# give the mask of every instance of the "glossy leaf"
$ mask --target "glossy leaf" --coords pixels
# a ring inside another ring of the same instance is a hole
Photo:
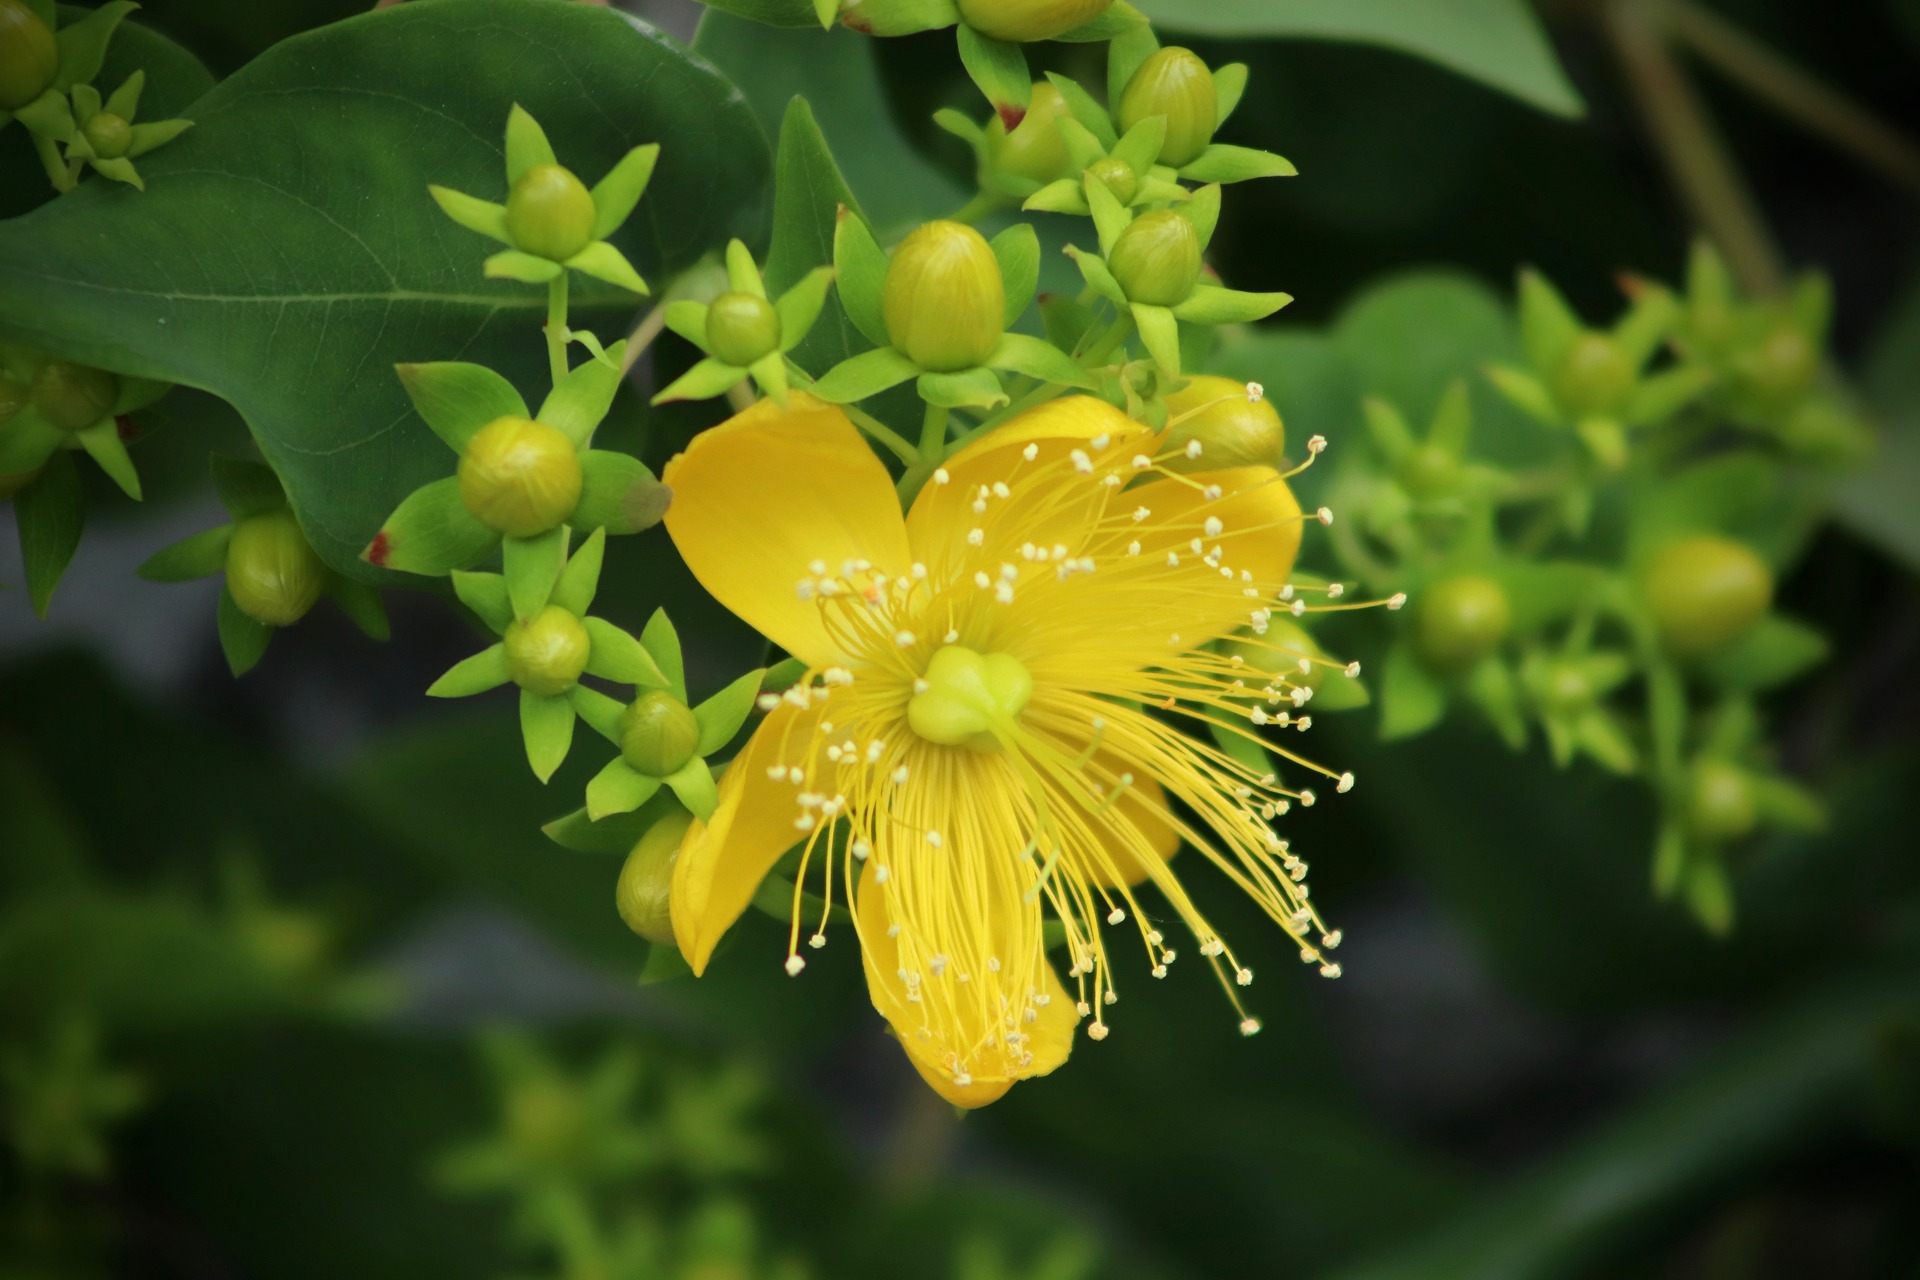
[[[273,629],[242,612],[230,592],[223,587],[217,609],[217,628],[221,647],[232,675],[237,678],[251,670],[263,656],[271,637]]]
[[[232,526],[221,526],[191,536],[157,552],[142,563],[136,573],[144,580],[156,582],[179,582],[205,578],[224,571],[227,548],[232,532]]]
[[[44,620],[52,595],[79,544],[85,516],[84,495],[71,453],[63,450],[50,457],[39,477],[12,498],[27,585],[34,612]]]

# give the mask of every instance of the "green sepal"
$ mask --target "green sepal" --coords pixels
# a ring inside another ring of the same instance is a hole
[[[1337,675],[1326,678],[1315,691],[1311,704],[1312,710],[1316,713],[1324,712],[1333,713],[1365,707],[1371,704],[1372,696],[1366,684],[1360,678]]]
[[[136,570],[137,576],[148,581],[162,583],[176,583],[209,577],[224,572],[228,545],[232,532],[232,525],[223,525],[191,536],[162,549],[151,556]]]
[[[1256,293],[1239,291],[1202,283],[1197,285],[1187,299],[1171,309],[1174,316],[1183,321],[1206,325],[1250,323],[1266,318],[1292,302],[1292,296],[1282,292]]]
[[[144,192],[144,183],[130,159],[123,157],[111,159],[97,158],[89,159],[88,163],[96,173],[111,180],[124,183]]]
[[[1030,305],[1037,290],[1040,265],[1040,249],[1036,232],[1030,224],[1018,223],[997,234],[989,243],[997,261],[1003,279],[1005,299],[1003,322],[1007,327],[1013,325]]]
[[[667,678],[669,691],[684,703],[687,699],[687,693],[681,643],[676,630],[664,609],[657,609],[642,631],[641,642]]]
[[[936,126],[965,142],[975,152],[976,160],[984,161],[983,154],[986,138],[986,131],[970,117],[953,108],[941,108],[934,113],[932,118]]]
[[[505,377],[482,365],[463,362],[433,362],[395,365],[395,369],[418,415],[442,441],[457,453],[463,452],[469,440],[481,429],[501,417],[529,418],[530,414],[522,397]]]
[[[511,106],[505,132],[505,152],[507,184],[510,188],[529,170],[539,165],[557,163],[557,158],[543,129],[525,109],[516,103]]]
[[[1671,898],[1681,884],[1689,859],[1689,849],[1683,824],[1674,818],[1662,822],[1657,836],[1651,871],[1651,887],[1656,899],[1664,901]]]
[[[488,279],[508,279],[528,283],[545,284],[558,277],[564,269],[561,264],[514,249],[507,249],[489,256],[483,264],[483,272]]]
[[[1047,72],[1047,79],[1062,96],[1073,119],[1090,132],[1099,142],[1103,149],[1115,146],[1117,134],[1110,114],[1078,81],[1056,72]]]
[[[585,448],[609,410],[622,382],[621,366],[626,348],[624,339],[607,349],[607,360],[591,358],[572,368],[554,387],[542,403],[535,417],[540,423],[555,427],[581,448]]]
[[[1594,707],[1577,717],[1572,726],[1575,743],[1587,756],[1611,772],[1621,776],[1631,776],[1639,770],[1640,754],[1618,719],[1604,707]]]
[[[130,159],[142,156],[171,141],[182,133],[193,127],[194,121],[183,119],[169,119],[158,121],[138,123],[131,126],[130,135],[126,158]]]
[[[1526,727],[1518,685],[1509,667],[1498,655],[1490,655],[1478,662],[1462,681],[1465,692],[1511,749],[1518,750],[1524,747],[1526,740]]]
[[[0,426],[0,476],[14,476],[41,468],[66,442],[65,433],[49,424],[29,404],[16,411],[15,415]]]
[[[614,757],[589,783],[585,792],[587,816],[596,823],[610,816],[633,812],[652,798],[662,785],[662,780],[641,773],[634,769],[621,757]]]
[[[611,815],[597,822],[583,807],[543,825],[542,832],[553,842],[570,851],[592,854],[627,855],[652,825],[651,819],[638,813]]]
[[[147,76],[143,69],[136,69],[105,101],[104,110],[119,117],[130,122],[137,114],[139,101]]]
[[[785,355],[777,351],[759,359],[750,366],[749,372],[764,394],[781,406],[785,407],[790,386]]]
[[[1537,271],[1527,268],[1520,273],[1518,288],[1518,309],[1522,347],[1533,370],[1549,374],[1554,371],[1582,330],[1580,321],[1559,291]]]
[[[438,206],[451,220],[462,227],[504,244],[511,244],[506,222],[506,209],[504,205],[480,199],[449,188],[430,184],[428,190]]]
[[[324,591],[363,634],[374,640],[384,642],[391,638],[391,625],[377,589],[335,573],[329,575]]]
[[[1767,825],[1804,833],[1824,830],[1828,820],[1827,808],[1818,797],[1801,786],[1781,777],[1761,775],[1751,779],[1757,817]]]
[[[1093,327],[1094,315],[1091,307],[1081,303],[1069,293],[1063,292],[1048,296],[1041,301],[1040,311],[1048,342],[1063,352],[1076,350]]]
[[[43,157],[51,167],[61,164],[58,152],[51,147],[50,143],[70,143],[77,135],[76,124],[67,98],[59,91],[50,88],[35,99],[13,113],[42,145]]]
[[[1227,724],[1209,718],[1208,725],[1210,737],[1223,752],[1257,776],[1272,771],[1272,762],[1266,746],[1249,731],[1236,724]]]
[[[951,373],[925,373],[920,375],[916,384],[917,393],[927,404],[947,408],[971,407],[991,410],[1008,403],[1010,399],[996,374],[986,368],[974,368]]]
[[[665,688],[669,683],[667,675],[646,648],[626,631],[601,618],[587,617],[583,621],[591,642],[591,651],[586,670],[588,674],[618,683],[653,688]]]
[[[780,353],[789,352],[798,346],[811,330],[824,306],[828,292],[834,282],[835,270],[830,265],[813,269],[777,300],[775,306],[781,328]]]
[[[665,302],[662,314],[664,326],[703,351],[706,351],[706,327],[710,307],[708,303],[687,299]]]
[[[723,253],[724,267],[730,290],[766,299],[765,284],[759,267],[743,241],[735,238],[728,242]]]
[[[809,389],[815,396],[830,403],[843,404],[863,400],[917,376],[921,371],[909,358],[892,348],[885,346],[854,356],[831,369]]]
[[[776,663],[764,673],[762,681],[762,691],[775,693],[782,692],[796,683],[804,676],[809,668],[807,663],[799,658],[789,657]]]
[[[50,88],[64,92],[92,79],[99,73],[110,39],[122,19],[140,6],[130,0],[111,0],[78,21],[61,26],[55,32],[59,63]]]
[[[554,588],[550,602],[580,616],[586,615],[596,594],[603,565],[606,536],[605,529],[595,529],[570,555]]]
[[[217,608],[217,630],[222,650],[232,674],[236,679],[251,670],[263,656],[271,638],[272,628],[244,613],[223,585]]]
[[[1165,116],[1150,116],[1138,122],[1110,148],[1111,156],[1126,162],[1135,174],[1143,178],[1153,169],[1164,146],[1167,124]]]
[[[1062,178],[1047,184],[1025,198],[1021,205],[1022,211],[1056,212],[1075,216],[1087,216],[1089,211],[1080,179]]]
[[[1132,303],[1130,307],[1142,344],[1161,370],[1171,378],[1181,378],[1181,357],[1179,339],[1179,325],[1172,310],[1166,307]]]
[[[428,697],[449,698],[473,696],[494,689],[511,682],[512,677],[504,644],[497,643],[461,661],[436,680],[426,691]]]
[[[1231,63],[1212,69],[1216,100],[1216,124],[1224,124],[1237,108],[1243,96],[1249,76],[1249,69],[1246,63]]]
[[[85,451],[127,496],[137,501],[142,498],[142,488],[135,466],[120,435],[117,421],[110,417],[100,423],[75,433],[75,437]]]
[[[360,557],[373,565],[426,576],[440,576],[471,565],[500,543],[500,535],[474,517],[461,499],[457,477],[448,477],[419,488],[401,503]]]
[[[678,771],[663,780],[688,810],[698,819],[705,821],[712,817],[718,803],[717,788],[711,771],[704,758],[697,755]]]
[[[1124,290],[1113,276],[1102,258],[1069,245],[1064,251],[1074,260],[1086,281],[1095,291],[1118,307],[1127,307],[1129,303]]]
[[[520,711],[523,740],[531,768],[542,783],[547,782],[565,759],[571,747],[575,713],[565,696],[545,696],[521,689]]]
[[[507,537],[502,539],[503,570],[509,597],[516,618],[527,622],[546,607],[565,565],[569,536],[568,526],[560,525],[544,533],[528,537]]]
[[[1110,255],[1118,238],[1133,221],[1133,216],[1106,185],[1091,173],[1085,173],[1082,179],[1083,191],[1095,227],[1102,256]]]
[[[1643,290],[1613,328],[1611,335],[1615,343],[1630,364],[1637,368],[1646,362],[1663,344],[1680,317],[1679,302],[1668,289]]]
[[[1508,401],[1543,425],[1562,426],[1565,420],[1553,395],[1542,380],[1529,373],[1508,366],[1487,366],[1483,371],[1488,380]]]
[[[637,981],[644,987],[693,977],[691,966],[677,946],[666,944],[652,944],[649,949],[647,961]],[[833,0],[816,0],[816,3],[831,3]]]
[[[964,24],[957,29],[960,58],[967,73],[997,112],[1006,115],[1010,107],[1024,112],[1030,100],[1032,81],[1024,52],[1019,44],[991,38]]]
[[[1429,730],[1444,717],[1447,701],[1447,689],[1421,665],[1408,644],[1399,643],[1387,652],[1380,687],[1380,737],[1383,742],[1416,736]]]
[[[1708,933],[1717,938],[1724,938],[1731,933],[1735,918],[1735,907],[1730,879],[1719,856],[1709,851],[1700,851],[1689,862],[1683,887],[1687,906],[1695,918]]]
[[[1103,43],[1145,26],[1148,22],[1146,15],[1123,0],[1117,0],[1099,15],[1085,23],[1053,37],[1057,41],[1068,43]]]
[[[703,757],[712,755],[730,742],[750,715],[761,690],[765,674],[765,670],[754,670],[740,677],[692,710],[701,729],[697,753]]]
[[[583,684],[575,684],[565,695],[582,721],[603,737],[616,746],[620,743],[625,704]]]
[[[709,356],[697,362],[678,378],[654,396],[651,403],[655,405],[672,402],[709,399],[725,394],[747,378],[748,370],[721,360],[716,357]]]
[[[46,619],[50,600],[79,543],[84,525],[85,505],[81,483],[70,454],[64,450],[49,458],[39,476],[12,497],[25,577],[33,609],[40,619]]]
[[[1140,66],[1160,48],[1159,40],[1149,24],[1129,29],[1112,38],[1108,52],[1107,85],[1109,110],[1118,118],[1121,98],[1127,84]]]
[[[111,412],[116,416],[128,414],[151,405],[165,395],[175,384],[161,380],[126,376],[121,376],[119,380],[120,390]]]
[[[844,206],[838,208],[834,239],[834,261],[839,299],[848,316],[862,335],[879,348],[890,345],[883,314],[883,294],[888,258],[861,217]]]
[[[1711,387],[1716,379],[1714,372],[1703,366],[1683,366],[1659,372],[1641,381],[1633,390],[1623,412],[1624,419],[1630,426],[1645,427],[1663,423],[1685,408]]]
[[[1701,663],[1697,673],[1706,681],[1728,692],[1757,692],[1785,684],[1825,661],[1831,650],[1827,637],[1802,622],[1772,613],[1759,620],[1732,648]]]
[[[494,573],[454,571],[451,575],[452,586],[458,599],[478,616],[485,625],[496,634],[503,634],[514,619],[504,577]]]
[[[659,144],[646,144],[632,149],[590,190],[595,210],[594,238],[603,240],[617,230],[631,214],[644,192],[654,171],[660,150]]]
[[[214,453],[208,460],[217,497],[229,516],[236,522],[288,509],[288,504],[281,481],[271,467],[261,462]]]
[[[1050,342],[1020,333],[1009,332],[1004,335],[986,362],[990,368],[1023,374],[1050,383],[1090,389],[1096,385],[1092,378],[1068,355]]]
[[[1188,220],[1193,225],[1203,251],[1209,247],[1216,229],[1222,204],[1222,191],[1219,183],[1211,183],[1195,191],[1190,200],[1175,207],[1175,211]]]
[[[1363,419],[1373,443],[1384,461],[1392,467],[1415,448],[1415,440],[1412,432],[1398,408],[1390,402],[1377,396],[1366,396],[1362,402]]]
[[[670,504],[671,493],[640,460],[624,453],[602,450],[586,450],[580,457],[583,479],[582,492],[571,521],[577,529],[604,528],[612,537],[632,534],[659,524]]]
[[[1178,170],[1182,177],[1200,182],[1217,184],[1232,183],[1270,177],[1296,176],[1298,170],[1290,161],[1274,153],[1227,144],[1213,143],[1201,155]]]
[[[597,240],[566,261],[566,267],[640,295],[650,295],[651,289],[625,256],[609,241]]]

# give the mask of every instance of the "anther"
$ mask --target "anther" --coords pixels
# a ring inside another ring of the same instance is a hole
[[[1321,966],[1320,973],[1322,977],[1331,979],[1341,977],[1342,970],[1340,965],[1336,963],[1328,963]]]
[[[926,843],[930,846],[936,848],[942,847],[944,842],[942,834],[937,830],[928,830],[925,835]]]
[[[1243,967],[1237,970],[1235,977],[1236,984],[1243,987],[1250,985],[1253,980],[1253,974],[1251,970]]]
[[[874,873],[876,883],[881,884],[887,883],[891,877],[891,873],[889,868],[884,866],[876,866]]]
[[[895,643],[901,647],[910,647],[917,641],[914,633],[908,630],[900,630],[894,637]]]
[[[784,967],[789,976],[796,977],[806,968],[806,961],[798,955],[791,955],[786,961]]]
[[[870,857],[872,850],[870,843],[863,839],[856,839],[851,843],[850,850],[856,860],[864,861]]]
[[[949,483],[951,479],[950,473],[946,468],[942,467],[935,470],[933,474],[933,479],[936,485],[945,485]]]
[[[1203,451],[1202,442],[1197,438],[1188,440],[1185,450],[1185,456],[1190,459],[1196,459],[1200,457]]]
[[[1402,608],[1405,604],[1407,600],[1407,595],[1404,592],[1400,593],[1396,593],[1387,600],[1386,607],[1391,611],[1396,611]]]
[[[1205,522],[1204,527],[1207,537],[1218,537],[1223,533],[1224,525],[1220,518],[1216,516],[1209,516]]]
[[[1096,1041],[1104,1040],[1109,1035],[1109,1028],[1102,1022],[1096,1021],[1089,1026],[1088,1031],[1089,1038]]]
[[[1107,924],[1114,926],[1124,923],[1126,916],[1124,909],[1116,907],[1107,916]]]
[[[779,695],[769,693],[760,695],[755,702],[761,711],[771,712],[779,706],[781,699]]]
[[[1239,1024],[1240,1033],[1247,1038],[1257,1034],[1261,1029],[1261,1024],[1258,1019],[1248,1017]]]
[[[1307,448],[1310,454],[1317,455],[1325,451],[1328,443],[1323,435],[1314,435],[1307,441]]]
[[[809,946],[816,950],[823,948],[827,942],[826,936],[822,933],[816,932],[809,939]]]
[[[908,780],[909,774],[909,769],[907,765],[903,764],[893,770],[890,776],[893,783],[897,785],[903,784]]]
[[[967,544],[977,547],[982,546],[984,542],[984,530],[980,528],[975,528],[970,530],[966,536]]]
[[[1333,521],[1333,513],[1329,507],[1323,506],[1317,510],[1315,518],[1324,526],[1330,526]]]
[[[1038,451],[1038,447],[1037,443],[1029,443],[1022,451],[1022,455],[1025,460],[1031,462],[1037,458]]]
[[[1263,385],[1257,382],[1248,382],[1246,385],[1247,397],[1250,403],[1261,403],[1265,393]]]
[[[1350,791],[1355,783],[1355,776],[1351,771],[1341,774],[1336,787],[1337,793],[1343,794]]]

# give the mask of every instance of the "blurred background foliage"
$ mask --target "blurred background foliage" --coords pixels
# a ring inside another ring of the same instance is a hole
[[[1272,1275],[1329,1278],[1910,1277],[1920,1273],[1920,681],[1920,332],[1913,134],[1920,134],[1920,7],[1905,0],[1719,0],[1709,10],[1638,0],[1477,1],[1440,7],[1372,0],[1165,0],[1147,7],[1212,63],[1247,60],[1254,74],[1224,139],[1286,153],[1302,177],[1236,187],[1213,251],[1223,276],[1294,293],[1283,321],[1222,343],[1216,369],[1267,383],[1296,444],[1321,433],[1333,450],[1303,486],[1311,507],[1370,446],[1363,397],[1380,397],[1421,433],[1453,381],[1468,386],[1478,449],[1535,438],[1483,374],[1488,363],[1521,364],[1515,272],[1537,267],[1593,325],[1621,314],[1623,275],[1681,284],[1703,220],[1749,286],[1813,268],[1833,280],[1833,377],[1880,435],[1876,460],[1849,473],[1778,584],[1781,611],[1818,625],[1834,658],[1763,696],[1778,766],[1825,797],[1823,830],[1767,833],[1743,851],[1736,927],[1717,938],[1647,891],[1655,798],[1598,767],[1556,768],[1541,741],[1515,753],[1482,718],[1456,713],[1422,736],[1382,743],[1378,705],[1321,719],[1317,754],[1361,775],[1355,796],[1284,820],[1316,867],[1316,898],[1346,929],[1342,981],[1262,983],[1263,1037],[1243,1042],[1193,974],[1129,986],[1121,1034],[963,1122],[918,1085],[870,1012],[851,951],[813,964],[804,1001],[773,963],[720,963],[702,983],[638,982],[646,951],[610,910],[617,860],[559,850],[538,834],[587,777],[578,759],[542,789],[501,709],[429,706],[419,690],[474,643],[466,623],[432,596],[388,592],[396,642],[382,649],[327,612],[286,633],[246,681],[228,679],[205,591],[134,583],[130,570],[157,547],[218,520],[204,451],[244,445],[245,429],[219,400],[182,390],[154,408],[137,452],[150,499],[141,519],[89,472],[91,532],[44,627],[15,590],[0,596],[0,1274],[12,1276],[951,1276],[963,1280]],[[983,114],[943,35],[876,43],[711,20],[697,46],[736,79],[770,138],[790,95],[804,92],[877,229],[951,211],[972,187],[971,155],[929,121],[940,106]],[[760,656],[759,643],[699,594],[657,530],[609,565],[599,599],[623,627],[671,606],[699,695]],[[349,15],[357,4],[153,0],[137,18],[222,78],[287,36]],[[608,435],[658,465],[711,418],[710,407],[642,412],[635,397]],[[1692,108],[1722,140],[1740,185],[1699,190],[1665,160]],[[1266,972],[1292,970],[1285,941],[1221,886],[1193,887]],[[1888,126],[1883,135],[1747,56],[1728,23]],[[1315,632],[1380,673],[1382,627]],[[0,138],[8,215],[23,193],[19,130]],[[779,925],[750,917],[731,950],[772,956]],[[662,0],[642,12],[690,39],[697,10]],[[662,349],[656,385],[689,353]]]

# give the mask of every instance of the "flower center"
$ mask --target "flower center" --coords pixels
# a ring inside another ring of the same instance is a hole
[[[1022,663],[1007,653],[983,654],[960,645],[948,645],[935,652],[906,709],[910,727],[924,740],[945,746],[964,746],[977,751],[999,750],[1002,735],[1012,727],[1033,694],[1033,679]]]

